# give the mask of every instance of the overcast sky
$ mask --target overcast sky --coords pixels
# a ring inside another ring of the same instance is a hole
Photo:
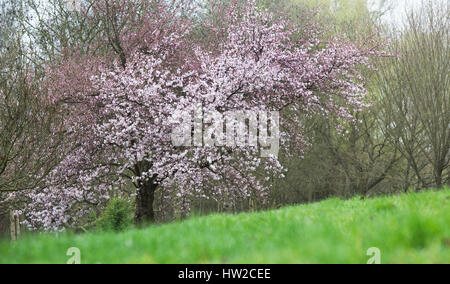
[[[422,4],[422,0],[397,0],[395,5],[393,10],[387,16],[386,14],[385,20],[386,20],[393,24],[401,24],[403,20],[404,20],[406,15],[406,11],[408,11],[411,9],[420,9],[420,8]]]
[[[422,0],[391,0],[390,2],[394,3],[394,9],[384,17],[382,19],[392,24],[397,25],[401,24],[405,19],[406,15],[406,11],[413,9],[420,9],[422,6]],[[450,1],[448,0],[432,0],[436,2],[441,1],[445,2],[446,1]]]

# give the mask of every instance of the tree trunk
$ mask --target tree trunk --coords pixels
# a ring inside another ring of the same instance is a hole
[[[439,169],[437,171],[436,169],[435,178],[435,182],[438,189],[441,189],[443,186],[442,178],[442,174],[443,170]]]
[[[13,242],[17,240],[16,227],[16,217],[11,210],[10,215],[10,229],[11,239]]]
[[[10,230],[9,225],[10,227],[10,216],[6,213],[7,214],[2,214],[1,210],[0,212],[0,238],[9,236],[8,235]]]
[[[16,221],[15,227],[16,225],[16,239],[18,239],[21,234],[20,216],[21,215],[16,215],[15,218],[15,223]]]
[[[158,187],[158,184],[156,184],[151,180],[143,184],[138,191],[136,198],[136,204],[135,223],[138,225],[144,225],[149,223],[153,223],[155,220],[155,214],[153,206],[155,199],[155,193]]]

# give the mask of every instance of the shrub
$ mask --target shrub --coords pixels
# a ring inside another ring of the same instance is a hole
[[[131,226],[133,222],[133,209],[131,205],[127,201],[120,199],[111,199],[107,207],[97,222],[97,228],[104,231],[111,231],[120,232],[125,230]]]

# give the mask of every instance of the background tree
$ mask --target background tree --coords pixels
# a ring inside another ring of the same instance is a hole
[[[25,40],[19,22],[19,16],[22,10],[20,6],[13,2],[5,1],[1,3],[2,11],[0,20],[4,26],[0,34],[0,121],[0,206],[2,213],[21,208],[23,200],[15,197],[22,192],[45,187],[44,180],[60,161],[63,136],[62,122],[58,107],[48,101],[47,92],[40,83],[40,78],[35,71],[34,65],[29,62],[26,49],[23,44]]]
[[[444,183],[448,181],[448,171],[450,160],[450,117],[449,68],[450,56],[448,39],[449,39],[450,16],[448,3],[435,3],[429,2],[421,12],[411,12],[408,16],[405,28],[398,32],[400,36],[392,41],[392,51],[398,57],[387,62],[379,73],[378,83],[382,96],[384,111],[382,116],[386,121],[386,133],[395,141],[398,148],[408,160],[408,167],[414,171],[420,188],[431,186],[442,187]]]
[[[300,157],[283,157],[282,162],[289,170],[284,180],[276,180],[276,188],[272,195],[272,202],[276,207],[285,204],[311,202],[334,196],[349,197],[358,194],[362,195],[393,191],[395,187],[399,187],[399,181],[394,178],[401,159],[389,140],[382,135],[382,122],[378,114],[380,107],[373,99],[368,99],[371,106],[360,113],[353,114],[356,119],[355,123],[342,125],[340,120],[325,120],[317,115],[303,121],[311,146],[307,152]],[[383,45],[382,28],[379,23],[379,18],[389,6],[383,5],[374,10],[370,1],[292,1],[292,5],[299,7],[312,7],[316,12],[317,21],[328,31],[320,36],[325,42],[329,37],[337,34],[349,41],[362,44],[364,39],[371,38]],[[375,71],[365,68],[361,69],[367,79],[366,85],[372,96],[376,96],[376,88],[372,79]]]

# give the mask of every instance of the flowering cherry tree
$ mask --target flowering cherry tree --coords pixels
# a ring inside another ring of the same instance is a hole
[[[93,14],[86,13],[86,17],[103,17],[105,25],[103,43],[110,45],[115,55],[92,56],[72,54],[54,68],[49,70],[49,83],[55,102],[63,103],[68,113],[67,130],[73,138],[66,158],[50,177],[48,189],[29,192],[26,197],[30,200],[23,212],[31,228],[58,229],[76,225],[95,207],[102,207],[117,188],[133,184],[136,189],[136,220],[137,224],[154,221],[153,204],[156,190],[161,190],[184,210],[189,211],[191,197],[208,198],[223,202],[233,199],[226,197],[251,198],[267,202],[270,185],[266,176],[282,175],[284,169],[276,157],[261,158],[259,147],[189,147],[173,145],[172,132],[179,124],[174,115],[200,104],[203,111],[224,114],[230,111],[275,111],[288,114],[281,117],[282,143],[295,154],[301,154],[308,146],[301,132],[301,117],[315,114],[338,117],[347,122],[353,121],[351,113],[365,107],[364,77],[358,72],[361,65],[368,66],[371,56],[379,55],[378,47],[368,42],[361,46],[336,39],[325,42],[320,42],[317,30],[298,31],[294,24],[258,6],[257,1],[247,1],[242,10],[235,2],[223,8],[220,27],[207,22],[201,23],[213,41],[198,40],[192,32],[198,25],[198,18],[185,16],[186,6],[182,4],[169,5],[164,1],[151,1],[153,5],[131,15],[128,1],[99,1]],[[298,34],[310,35],[299,39]]]

